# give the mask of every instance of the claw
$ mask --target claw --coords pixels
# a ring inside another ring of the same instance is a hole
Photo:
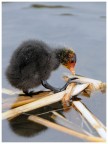
[[[31,91],[27,94],[31,97],[35,94],[33,93],[35,92]]]
[[[26,95],[32,97],[34,94],[34,92],[32,91],[28,92],[24,92],[25,94]]]

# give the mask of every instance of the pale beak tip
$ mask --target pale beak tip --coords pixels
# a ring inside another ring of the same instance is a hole
[[[70,69],[70,70],[73,76],[74,74],[75,76],[75,70],[74,69]]]
[[[72,71],[72,75],[75,75],[75,71]]]

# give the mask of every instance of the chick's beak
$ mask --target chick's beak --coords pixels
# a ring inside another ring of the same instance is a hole
[[[69,68],[69,69],[74,76],[75,74],[75,64],[77,63],[71,63],[70,67]]]
[[[75,66],[77,58],[76,60],[76,54],[74,54],[73,59],[72,57],[69,69],[74,76],[75,74]]]

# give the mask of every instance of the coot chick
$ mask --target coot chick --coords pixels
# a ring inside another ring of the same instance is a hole
[[[72,49],[66,49],[65,47],[58,49],[53,49],[48,45],[45,42],[37,40],[30,40],[23,42],[14,52],[11,58],[10,63],[6,71],[6,74],[7,78],[11,85],[15,87],[16,88],[23,90],[23,91],[26,95],[30,95],[29,89],[33,88],[40,85],[41,84],[45,87],[55,92],[58,92],[63,90],[67,87],[69,83],[75,80],[76,78],[71,79],[61,88],[55,88],[49,84],[48,84],[46,80],[48,79],[52,71],[57,69],[60,65],[61,64],[68,68],[73,74],[74,72],[74,68],[76,61],[76,55]]]

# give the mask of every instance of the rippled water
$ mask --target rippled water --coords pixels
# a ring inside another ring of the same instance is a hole
[[[13,3],[3,3],[2,16],[3,17],[2,22],[3,25],[2,30],[2,37],[3,41],[2,52],[2,62],[3,80],[2,78],[3,84],[3,88],[11,89],[15,91],[15,90],[7,81],[5,77],[5,70],[9,62],[10,56],[11,58],[12,53],[21,42],[28,39],[40,39],[45,41],[54,46],[61,45],[65,45],[72,48],[76,51],[78,62],[77,60],[76,73],[78,74],[86,76],[91,78],[100,80],[106,82],[106,14],[105,16],[106,10],[106,6],[105,2],[78,2],[52,3],[48,2],[48,3],[43,2],[42,4],[54,6],[55,5],[61,5],[65,7],[59,8],[35,8],[31,7],[32,3],[17,3],[11,2]],[[63,142],[82,141],[82,140],[54,130],[48,128],[41,132],[37,134],[36,133],[29,137],[19,135],[11,126],[7,121],[3,121],[3,142],[10,141],[24,142],[39,141],[59,141]],[[82,96],[82,100],[93,113],[106,125],[106,99],[105,94],[95,93],[89,99]],[[59,87],[64,84],[64,83],[61,77],[61,74],[70,72],[61,66],[56,72],[53,72],[48,82]],[[36,91],[41,90],[45,89],[41,86],[36,89]],[[72,115],[69,111],[67,114],[68,116]],[[10,97],[8,96],[3,94],[3,97]],[[34,126],[31,126],[32,130]]]

